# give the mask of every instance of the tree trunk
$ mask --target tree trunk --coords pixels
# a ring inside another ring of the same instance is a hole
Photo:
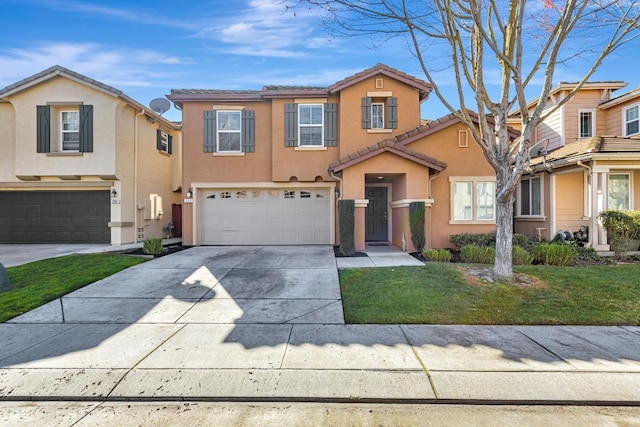
[[[512,258],[513,226],[514,203],[515,197],[514,191],[509,191],[497,198],[496,209],[496,254],[494,266],[494,278],[501,280],[509,280],[513,279]]]

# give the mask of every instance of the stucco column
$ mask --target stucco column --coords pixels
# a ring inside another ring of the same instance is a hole
[[[369,199],[355,199],[355,219],[354,224],[355,228],[354,233],[355,247],[356,251],[364,251],[366,247],[365,239],[366,235],[365,224],[365,210],[369,203]]]
[[[608,173],[593,171],[591,179],[591,216],[589,233],[592,246],[595,250],[601,251],[610,249],[607,243],[607,234],[598,217],[599,213],[607,209],[608,201],[606,198],[607,190],[607,185]]]

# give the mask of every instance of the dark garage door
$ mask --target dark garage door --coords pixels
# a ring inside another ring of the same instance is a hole
[[[0,243],[110,243],[110,229],[108,225],[110,218],[110,196],[108,191],[16,191],[14,192],[0,192]]]

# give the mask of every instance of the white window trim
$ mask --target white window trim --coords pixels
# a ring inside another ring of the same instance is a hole
[[[607,175],[606,183],[607,187],[606,197],[607,203],[607,209],[612,209],[609,205],[610,180],[610,175],[627,175],[629,180],[629,195],[628,199],[629,205],[629,209],[632,210],[634,209],[634,196],[633,198],[634,193],[633,182],[634,180],[633,171],[617,170],[611,170]]]
[[[476,219],[477,211],[477,184],[481,182],[490,182],[494,183],[494,187],[495,189],[496,177],[494,176],[457,176],[455,177],[449,177],[450,187],[450,217],[449,224],[475,224],[480,225],[495,224],[497,215],[496,212],[496,206],[497,204],[494,197],[494,204],[493,219],[481,220]],[[454,184],[462,182],[472,182],[472,220],[458,220],[454,219]]]
[[[160,131],[160,141],[161,147],[159,151],[162,153],[164,153],[168,154],[169,148],[169,134],[163,131]]]
[[[80,131],[78,124],[78,130],[70,131],[65,131],[62,118],[64,113],[74,113],[78,114],[78,120],[80,120],[79,114],[79,110],[60,110],[59,114],[59,118],[60,144],[60,152],[80,152],[79,148],[73,150],[64,148],[64,134],[69,133],[77,133],[79,138]]]
[[[216,110],[216,153],[242,153],[242,119],[241,110]],[[231,113],[238,114],[239,118],[239,130],[219,130],[219,117],[220,113]],[[233,134],[237,133],[240,137],[240,142],[238,150],[220,150],[220,139],[219,137],[221,133],[229,134]]]
[[[544,201],[544,177],[543,173],[538,175],[521,177],[520,181],[517,187],[516,210],[516,219],[543,219],[545,218],[544,214],[545,210]],[[530,181],[537,178],[541,179],[540,180],[540,215],[535,215],[531,214],[529,215],[523,215],[521,212],[522,191],[521,182],[525,180],[529,180]]]
[[[371,129],[374,130],[380,130],[385,129],[385,104],[381,102],[372,102],[371,105]],[[381,127],[374,127],[373,121],[374,119],[374,106],[379,106],[382,113]]]
[[[588,138],[592,137],[596,135],[596,109],[578,109],[578,138]],[[591,113],[591,128],[589,136],[581,136],[581,115],[584,113]]]
[[[636,135],[640,134],[640,104],[633,104],[622,109],[622,135],[625,136],[629,136]],[[638,110],[638,119],[636,119],[639,123],[639,132],[637,133],[631,134],[627,134],[627,127],[626,114],[627,110],[631,109],[632,108],[637,108]]]
[[[304,148],[311,147],[315,147],[319,148],[321,147],[325,147],[324,136],[324,104],[298,104],[298,147],[302,147]],[[300,130],[304,127],[320,127],[321,131],[321,145],[301,144],[301,134]],[[321,124],[304,124],[304,125],[300,123],[301,119],[301,107],[317,107],[319,106],[321,110]]]

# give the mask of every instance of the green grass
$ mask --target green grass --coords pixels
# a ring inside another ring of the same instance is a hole
[[[31,310],[68,293],[127,268],[145,261],[146,259],[116,254],[87,254],[85,255],[73,255],[43,260],[19,266],[6,268],[11,284],[11,290],[0,294],[0,323]]]
[[[640,264],[628,265],[574,267],[559,267],[542,265],[514,267],[514,271],[536,277],[546,282],[543,286],[528,287],[502,283],[491,283],[467,284],[462,273],[453,264],[428,263],[423,267],[400,267],[340,270],[340,279],[346,323],[397,324],[484,324],[587,325],[640,325]]]

